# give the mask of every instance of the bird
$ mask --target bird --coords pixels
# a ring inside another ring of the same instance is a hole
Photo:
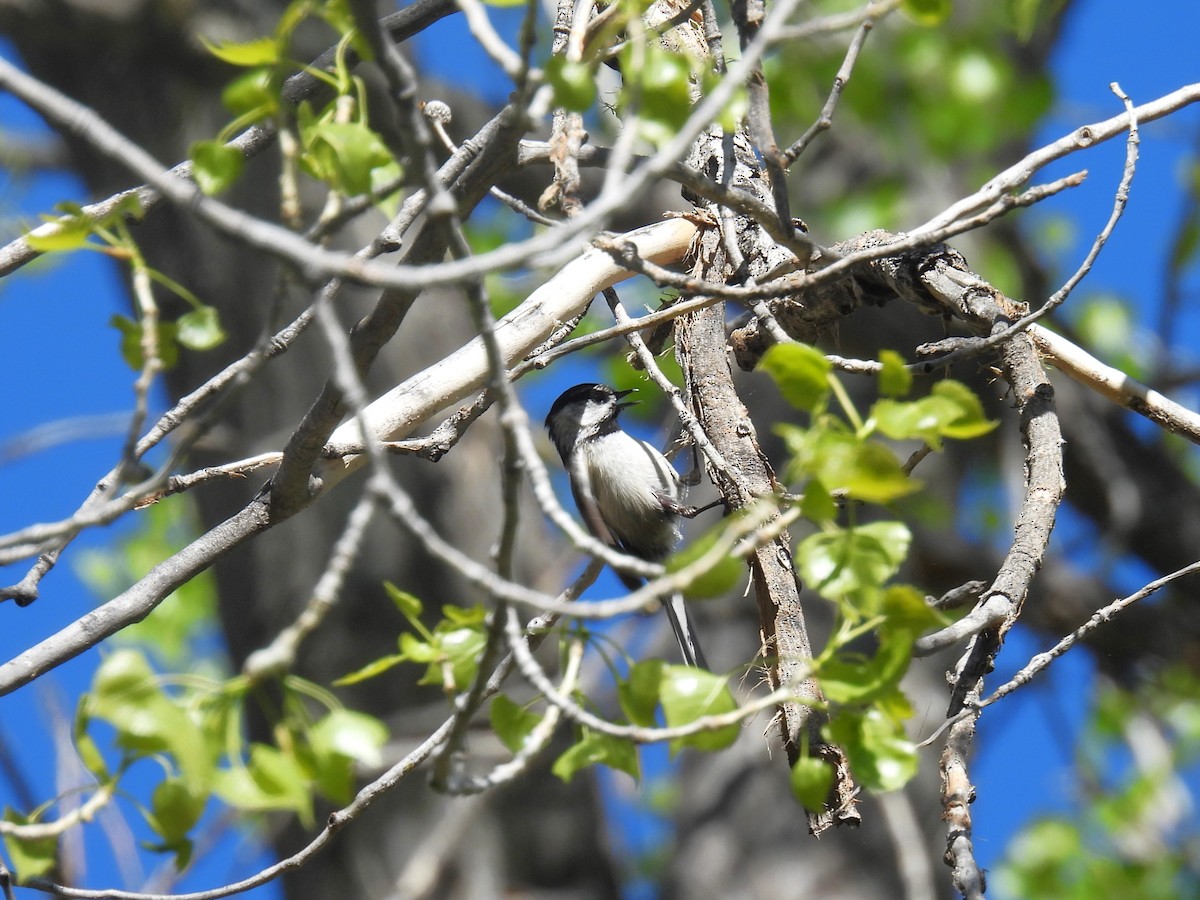
[[[584,383],[568,388],[553,403],[544,423],[567,471],[574,500],[589,532],[607,545],[649,562],[662,562],[680,542],[679,516],[692,516],[698,511],[680,504],[680,478],[665,456],[650,444],[623,431],[618,421],[619,413],[637,402],[624,400],[633,390],[616,390],[606,384]],[[676,594],[662,600],[686,665],[708,669],[682,595]],[[627,588],[634,591],[646,582],[639,576],[616,572]]]

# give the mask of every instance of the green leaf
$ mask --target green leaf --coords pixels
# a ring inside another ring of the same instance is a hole
[[[563,56],[554,56],[548,61],[545,70],[547,80],[553,89],[556,104],[571,111],[582,112],[590,108],[595,100],[597,90],[595,81],[596,75],[594,67],[586,63],[569,61]]]
[[[260,68],[242,74],[231,81],[224,89],[221,95],[223,105],[235,116],[249,116],[255,118],[264,118],[275,113],[279,105],[279,95],[270,69]]]
[[[388,728],[378,719],[367,714],[342,708],[332,710],[313,725],[308,734],[308,741],[315,751],[336,754],[370,768],[377,768],[383,764],[382,749],[388,738]]]
[[[1170,260],[1170,266],[1173,271],[1181,271],[1188,267],[1195,259],[1200,246],[1200,218],[1194,212],[1192,217],[1185,221],[1179,231],[1171,249]]]
[[[244,42],[221,41],[213,42],[201,36],[200,41],[212,55],[229,64],[246,67],[272,65],[280,61],[280,47],[274,38],[266,37]]]
[[[663,666],[660,697],[667,725],[673,727],[689,724],[705,716],[724,714],[737,709],[737,704],[723,676],[687,666]],[[737,739],[740,729],[735,723],[713,731],[704,731],[670,742],[673,753],[684,746],[710,751],[719,750],[729,746]]]
[[[941,448],[941,438],[968,439],[980,436],[993,430],[999,423],[986,419],[980,399],[966,386],[960,382],[947,379],[934,385],[930,396],[914,401],[879,400],[872,408],[871,417],[881,432],[894,439],[921,439],[936,449]]]
[[[19,881],[46,876],[53,872],[57,861],[57,837],[40,838],[35,840],[21,840],[11,835],[5,834],[3,840],[9,861]],[[10,808],[5,807],[3,817],[5,821],[22,825],[32,823],[29,818]]]
[[[933,27],[943,24],[951,13],[953,6],[952,0],[902,0],[901,8],[908,16],[921,25]]]
[[[828,378],[832,367],[823,354],[815,348],[802,344],[777,344],[770,347],[762,359],[760,366],[776,383],[785,399],[794,407],[811,412],[824,404],[830,390]]]
[[[822,809],[833,781],[833,771],[829,764],[818,758],[805,756],[798,759],[791,768],[790,784],[793,795],[807,810],[818,811]]]
[[[842,491],[849,498],[875,503],[886,503],[918,490],[921,484],[907,475],[898,459],[888,447],[850,432],[843,426],[824,415],[811,429],[785,425],[776,428],[793,455],[785,476],[790,483],[807,477],[820,482],[827,492]]]
[[[920,489],[920,482],[911,478],[904,472],[902,464],[888,447],[872,442],[857,442],[853,440],[824,445],[813,473],[831,490],[843,490],[848,498],[874,503],[886,503]]]
[[[374,168],[393,162],[391,155],[377,134],[360,121],[343,123],[318,120],[305,134],[306,153],[303,159],[311,173],[347,195],[368,194],[371,187],[371,173]]]
[[[181,872],[189,865],[193,855],[195,847],[194,842],[184,837],[171,842],[155,842],[143,841],[139,842],[140,846],[147,851],[158,853],[171,853],[175,855],[174,865],[177,871]]]
[[[231,185],[242,173],[245,161],[244,155],[238,150],[220,141],[207,140],[193,143],[189,154],[192,161],[192,176],[203,193],[212,196],[222,192]]]
[[[83,765],[97,780],[102,782],[108,780],[110,776],[106,762],[93,739],[87,733],[77,733],[74,740],[76,752]]]
[[[436,644],[420,640],[415,635],[406,632],[401,634],[399,638],[399,645],[402,657],[410,661],[428,663],[438,658],[438,649]]]
[[[643,43],[636,47],[634,41],[626,41],[619,55],[619,65],[624,80],[617,105],[622,115],[635,112],[640,114],[640,136],[659,148],[675,137],[692,110],[692,100],[695,92],[692,63],[687,56],[667,49],[656,42]]]
[[[152,753],[168,749],[162,734],[164,724],[156,719],[156,713],[164,709],[169,702],[158,686],[155,674],[141,653],[134,650],[122,649],[104,659],[94,676],[91,691],[80,701],[86,704],[88,718],[100,718],[116,728],[122,746]]]
[[[412,594],[399,589],[396,585],[389,581],[385,581],[383,585],[388,596],[401,614],[415,627],[423,612],[423,605],[419,598]]]
[[[636,780],[640,778],[640,772],[636,747],[632,741],[595,731],[585,730],[584,736],[557,759],[552,768],[552,773],[567,783],[582,769],[595,764],[603,764],[628,774]]]
[[[153,791],[151,803],[151,825],[167,844],[176,844],[185,838],[190,830],[199,820],[204,810],[207,800],[207,794],[198,794],[191,790],[181,778],[169,777],[159,783]]]
[[[503,694],[499,694],[493,699],[490,709],[490,721],[493,729],[503,744],[514,754],[520,751],[530,734],[543,717],[514,702]]]
[[[451,605],[443,605],[442,612],[449,625],[455,627],[462,627],[483,628],[487,618],[487,611],[481,604],[470,607],[462,607]]]
[[[86,769],[95,777],[97,781],[102,783],[111,779],[107,763],[95,742],[88,733],[91,717],[88,711],[88,704],[82,700],[77,705],[73,723],[73,741],[78,757]]]
[[[113,314],[110,319],[110,324],[116,328],[120,334],[120,349],[123,358],[128,366],[135,371],[140,371],[144,364],[142,341],[143,328],[141,323],[121,314]],[[174,322],[159,322],[157,327],[158,341],[158,356],[165,369],[174,368],[178,361],[178,346],[175,339],[177,327]]]
[[[865,703],[894,688],[906,671],[912,659],[912,647],[915,636],[911,631],[897,629],[881,631],[879,648],[874,656],[869,659],[856,658],[849,654],[842,654],[824,662],[818,668],[817,677],[828,700],[840,704]]]
[[[883,594],[882,611],[887,620],[886,628],[900,628],[920,632],[930,628],[941,627],[949,623],[947,617],[932,607],[926,602],[924,594],[915,588],[907,585],[893,585],[885,589]]]
[[[182,777],[190,789],[199,795],[207,791],[212,775],[216,751],[207,741],[204,733],[183,708],[164,693],[158,685],[156,676],[143,655],[133,649],[120,649],[104,660],[93,679],[92,690],[80,700],[86,707],[84,715],[106,721],[116,729],[118,746],[139,755],[148,755],[165,752],[172,754]]]
[[[390,219],[395,217],[404,193],[402,187],[397,187],[398,181],[404,170],[398,161],[392,160],[385,164],[372,169],[370,195],[375,198],[377,208]]]
[[[41,228],[45,228],[49,225],[56,226],[44,234],[25,233],[24,238],[30,247],[39,252],[71,251],[85,246],[96,228],[96,223],[85,216],[79,215],[70,215],[49,219]]]
[[[739,583],[745,575],[747,565],[741,558],[725,555],[709,570],[694,580],[684,592],[684,596],[689,599],[705,599],[722,595]],[[721,522],[705,531],[667,559],[665,564],[668,572],[676,572],[697,561],[709,552],[727,528],[727,523]]]
[[[642,117],[659,124],[674,132],[685,124],[691,111],[691,63],[684,55],[666,50],[655,42],[644,46],[644,64],[637,74],[641,89],[640,97]],[[633,56],[632,49],[628,57],[632,63]],[[634,70],[630,69],[623,68],[622,72]]]
[[[937,382],[933,387],[932,396],[955,405],[958,415],[951,419],[942,432],[945,436],[954,439],[970,439],[990,432],[998,426],[998,421],[986,419],[980,399],[969,387],[958,381],[948,379]]]
[[[894,575],[906,557],[911,540],[911,533],[903,522],[877,522],[853,528],[816,533],[803,540],[797,550],[797,561],[801,576],[811,587],[829,599],[839,601],[867,592],[878,591],[888,579]]]
[[[1028,42],[1034,32],[1037,21],[1041,0],[1012,0],[1012,11],[1014,19],[1014,29],[1019,40],[1023,43]]]
[[[456,628],[436,633],[434,646],[437,652],[436,658],[431,661],[427,670],[418,683],[440,685],[446,692],[455,693],[468,688],[477,672],[477,663],[486,643],[486,637],[480,630],[473,628]]]
[[[627,678],[618,682],[618,700],[625,715],[631,723],[644,727],[653,727],[656,723],[656,713],[665,664],[662,660],[642,660],[631,666]]]
[[[904,402],[884,399],[879,401],[873,406],[870,414],[881,433],[895,440],[920,439],[937,450],[941,450],[943,433],[948,424],[960,412],[953,404],[935,397],[926,397],[919,400]]]
[[[203,351],[213,349],[225,341],[227,336],[220,322],[218,311],[212,306],[203,306],[182,314],[176,322],[177,329],[176,338],[180,344],[192,350]]]
[[[1111,296],[1099,296],[1088,299],[1079,312],[1075,325],[1081,339],[1093,351],[1109,356],[1120,354],[1126,350],[1130,336],[1137,328],[1133,310],[1124,300]]]
[[[251,749],[250,758],[247,764],[217,771],[214,783],[215,792],[228,804],[240,809],[253,812],[288,811],[296,813],[307,828],[312,824],[312,803],[307,774],[296,758],[264,744],[254,744]]]
[[[378,658],[357,670],[335,680],[333,684],[338,687],[353,685],[377,676],[404,662],[409,661],[410,657],[403,653]]]
[[[885,349],[880,352],[880,360],[882,367],[878,377],[879,390],[883,395],[891,397],[902,397],[907,395],[911,389],[913,380],[913,374],[906,368],[906,364],[902,356],[893,350]]]
[[[829,739],[845,750],[856,778],[866,790],[878,792],[899,790],[917,773],[919,762],[916,746],[904,735],[901,723],[893,719],[877,708],[870,708],[860,713],[840,712],[825,728]]]
[[[310,0],[294,0],[285,13],[276,30],[277,37],[290,36],[309,14],[314,11],[332,28],[340,34],[346,34],[356,29],[356,21],[347,0],[323,0],[315,5],[315,11]]]
[[[809,481],[805,488],[803,498],[800,505],[801,512],[808,520],[819,523],[832,521],[837,516],[837,505],[833,497],[820,480],[814,478]]]
[[[387,729],[377,718],[361,713],[344,709],[335,709],[308,729],[306,742],[313,778],[319,791],[335,803],[346,804],[353,796],[356,761],[369,768],[378,768],[382,763],[381,749],[387,738]]]

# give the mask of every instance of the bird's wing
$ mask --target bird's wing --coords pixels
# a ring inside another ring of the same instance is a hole
[[[570,485],[575,502],[587,528],[591,534],[609,546],[616,547],[617,542],[604,521],[592,487],[588,468],[581,454],[575,454],[570,473]]]
[[[599,505],[594,493],[588,468],[582,454],[575,454],[575,459],[571,465],[570,482],[572,493],[579,511],[589,532],[599,540],[611,547],[630,553],[629,548],[622,545],[606,524],[601,514]],[[641,577],[624,573],[614,570],[627,589],[634,591],[646,582]]]

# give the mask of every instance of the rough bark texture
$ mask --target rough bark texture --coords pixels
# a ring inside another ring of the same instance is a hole
[[[756,551],[749,564],[758,608],[762,652],[771,686],[794,685],[798,702],[785,704],[780,711],[780,732],[789,762],[796,762],[806,742],[833,767],[836,776],[827,809],[810,815],[810,827],[816,834],[836,824],[857,824],[860,820],[854,802],[855,789],[841,751],[820,739],[819,720],[812,708],[823,700],[818,684],[803,674],[813,656],[791,552],[791,537],[786,531]],[[676,326],[677,351],[684,370],[688,400],[701,426],[725,461],[725,471],[709,463],[707,471],[730,509],[739,509],[780,490],[773,471],[758,442],[755,425],[737,392],[727,358],[724,303],[681,317]],[[697,242],[692,274],[717,284],[760,277],[791,256],[748,217],[719,216],[716,209],[705,209],[720,224],[703,232]],[[750,193],[769,204],[771,193],[746,137],[709,132],[699,139],[688,162],[717,181]],[[735,252],[742,258],[734,262],[729,252]]]

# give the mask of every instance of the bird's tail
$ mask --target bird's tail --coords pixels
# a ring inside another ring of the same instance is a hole
[[[696,632],[682,594],[677,593],[662,599],[663,604],[680,647],[685,664],[707,670],[708,666],[696,637]]]

